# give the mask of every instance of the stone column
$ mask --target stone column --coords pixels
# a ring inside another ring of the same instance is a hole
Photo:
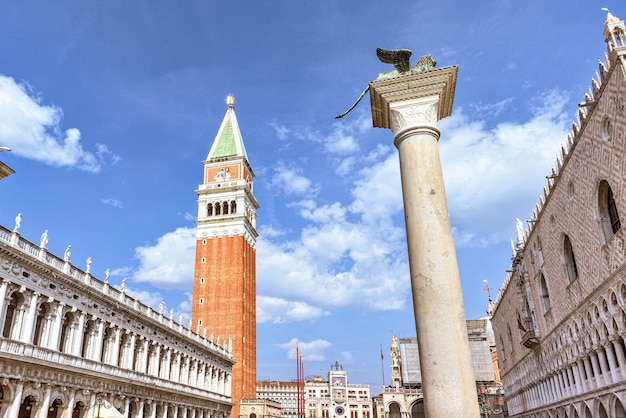
[[[48,385],[45,386],[44,396],[39,410],[38,413],[39,418],[47,418],[48,414],[48,410],[50,403],[51,387]]]
[[[480,416],[472,361],[467,334],[464,306],[456,254],[449,217],[438,147],[439,131],[437,121],[450,115],[456,82],[457,66],[370,82],[370,94],[374,127],[390,128],[394,134],[394,142],[399,154],[413,300],[422,379],[425,415],[429,417],[471,418]]]
[[[32,292],[30,296],[29,307],[28,313],[23,324],[22,333],[21,331],[20,339],[22,342],[31,343],[32,345],[34,335],[35,325],[37,318],[37,304],[40,293]]]
[[[22,402],[23,391],[24,387],[22,382],[18,382],[15,387],[13,395],[13,399],[10,408],[6,417],[9,418],[18,418]]]
[[[82,311],[79,316],[77,328],[74,328],[72,343],[72,347],[70,353],[79,357],[82,353],[83,339],[84,339],[86,314]]]
[[[55,315],[54,319],[51,322],[51,331],[49,339],[47,343],[46,347],[50,348],[54,350],[60,350],[62,347],[59,340],[62,333],[62,326],[68,326],[68,324],[64,323],[63,310],[66,304],[59,302],[56,307],[56,312],[53,311]]]
[[[6,317],[7,295],[7,291],[9,283],[4,279],[1,279],[0,286],[0,325],[4,324]],[[1,334],[1,329],[0,332]]]

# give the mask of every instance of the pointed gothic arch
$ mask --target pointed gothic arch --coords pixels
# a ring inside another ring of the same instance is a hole
[[[540,282],[541,298],[544,311],[544,313],[546,313],[550,310],[551,306],[551,303],[548,289],[544,274],[541,271],[540,276]]]
[[[567,279],[568,277],[568,283],[571,283],[577,279],[579,274],[571,241],[568,235],[564,233],[563,240],[563,252],[566,274]]]
[[[626,418],[626,408],[625,410],[624,405],[622,402],[619,398],[615,396],[613,399],[614,404],[613,404],[612,408],[611,408],[613,412],[612,412],[611,416],[615,418]]]
[[[606,180],[601,180],[598,186],[597,193],[597,209],[599,217],[599,221],[604,244],[621,228],[621,222],[617,206],[611,186]]]

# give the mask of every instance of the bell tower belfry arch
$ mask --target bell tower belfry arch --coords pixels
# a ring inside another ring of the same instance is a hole
[[[222,346],[229,344],[236,362],[233,368],[231,385],[233,405],[231,416],[238,417],[240,398],[256,398],[256,255],[255,246],[258,235],[256,228],[256,210],[260,207],[253,194],[254,173],[249,163],[234,109],[234,98],[230,94],[227,100],[228,108],[206,159],[203,163],[203,182],[196,191],[198,198],[198,210],[193,293],[192,298],[192,327],[199,333],[204,333]]]

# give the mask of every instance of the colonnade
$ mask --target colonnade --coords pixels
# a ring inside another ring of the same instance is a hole
[[[562,332],[554,332],[549,341],[544,342],[542,351],[526,357],[510,372],[503,377],[504,384],[507,389],[507,400],[510,414],[514,415],[523,411],[540,410],[550,405],[557,405],[565,402],[570,403],[574,400],[592,400],[606,388],[612,391],[626,380],[626,312],[619,307],[611,312],[607,309],[602,319],[600,315],[581,315],[562,327]],[[595,311],[596,302],[602,304],[602,298],[589,304],[591,311]],[[625,410],[621,402],[616,402],[614,408],[620,411]]]
[[[0,408],[0,418],[110,418],[114,417],[123,418],[223,418],[229,415],[215,405],[211,407],[158,400],[151,398],[128,397],[123,395],[108,393],[99,393],[92,397],[87,389],[71,388],[48,384],[44,385],[32,382],[24,382],[20,379],[4,379],[1,385],[2,391],[2,404]]]
[[[0,283],[0,327],[3,331],[2,337],[83,358],[122,368],[225,395],[230,395],[230,373],[199,358],[195,358],[113,323],[105,321],[71,306],[9,282],[5,280]]]

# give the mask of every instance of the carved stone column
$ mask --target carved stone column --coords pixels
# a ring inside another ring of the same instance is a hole
[[[35,325],[37,318],[37,305],[40,294],[36,292],[31,292],[31,294],[25,297],[29,297],[28,313],[23,324],[20,337],[20,341],[32,344],[34,335]],[[15,338],[14,333],[12,333],[12,338],[16,339]],[[16,323],[17,326],[17,320]]]
[[[453,66],[369,83],[374,127],[390,128],[394,134],[394,142],[399,154],[413,300],[423,388],[425,413],[426,417],[457,418],[478,418],[480,414],[473,368],[467,333],[463,299],[455,249],[449,217],[438,147],[439,131],[436,121],[450,115],[456,82],[457,67]]]

